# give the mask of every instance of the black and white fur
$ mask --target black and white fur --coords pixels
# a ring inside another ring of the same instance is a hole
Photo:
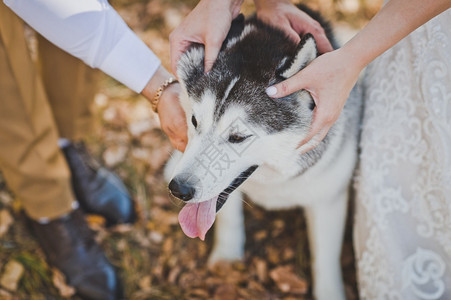
[[[264,92],[267,87],[294,75],[318,56],[315,39],[309,33],[303,36],[300,43],[296,44],[279,30],[263,23],[255,18],[246,20],[241,16],[234,20],[230,32],[212,69],[208,74],[204,74],[204,50],[202,46],[193,46],[180,59],[177,73],[183,88],[181,100],[188,122],[189,143],[183,155],[174,158],[169,162],[166,172],[169,178],[191,184],[195,192],[190,202],[201,202],[221,194],[216,207],[220,208],[228,196],[226,203],[217,214],[214,247],[210,257],[210,261],[243,259],[245,238],[242,207],[242,193],[246,194],[252,201],[268,209],[284,209],[300,206],[304,207],[308,223],[310,244],[313,261],[314,291],[316,299],[345,299],[340,266],[340,255],[347,209],[348,187],[355,167],[360,108],[359,94],[353,90],[338,120],[321,143],[315,149],[300,155],[302,149],[295,149],[308,132],[315,104],[307,91],[300,91],[281,99],[272,99]],[[211,144],[231,156],[234,162],[217,178],[212,178],[201,166],[205,159],[199,154]],[[257,167],[250,177],[236,190],[228,195],[240,182],[244,172],[252,170]],[[247,146],[239,156],[230,148]],[[236,143],[238,137],[245,138],[242,142]],[[307,12],[318,19],[318,15]]]

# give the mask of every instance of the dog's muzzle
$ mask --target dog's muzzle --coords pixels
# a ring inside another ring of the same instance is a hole
[[[197,186],[197,184],[193,182],[193,176],[186,174],[186,176],[178,176],[171,180],[168,187],[172,195],[178,198],[183,201],[187,202],[193,198],[196,192],[195,186]],[[216,213],[220,210],[225,203],[229,195],[237,188],[259,167],[255,165],[250,167],[233,180],[227,188],[219,194],[217,201],[216,208]]]
[[[258,167],[258,165],[254,165],[249,168],[234,179],[230,185],[222,192],[220,194],[218,197],[216,205],[216,212],[218,212],[222,207],[225,203],[229,195],[245,181]]]

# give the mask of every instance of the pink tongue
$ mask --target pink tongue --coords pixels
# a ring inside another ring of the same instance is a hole
[[[215,221],[216,209],[216,203],[218,196],[209,200],[203,202],[197,203],[190,203],[185,205],[180,212],[178,218],[180,224],[184,233],[188,236],[192,238],[198,237],[203,241],[207,232]]]

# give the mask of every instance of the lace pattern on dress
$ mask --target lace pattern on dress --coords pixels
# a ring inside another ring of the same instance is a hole
[[[419,28],[368,66],[364,80],[364,90],[365,108],[361,141],[360,164],[355,183],[357,199],[356,204],[355,241],[360,294],[362,299],[451,299],[451,10],[448,10]]]

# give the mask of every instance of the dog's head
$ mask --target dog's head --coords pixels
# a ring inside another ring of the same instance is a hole
[[[189,142],[169,185],[171,193],[187,203],[178,216],[182,227],[187,236],[204,238],[205,234],[214,221],[215,214],[222,206],[230,193],[252,174],[257,167],[265,165],[277,169],[283,168],[289,158],[291,164],[299,156],[296,147],[298,143],[307,132],[311,122],[314,103],[310,95],[303,90],[281,99],[271,99],[264,90],[269,86],[291,77],[317,57],[317,47],[312,35],[306,34],[297,45],[279,30],[264,24],[256,19],[245,21],[241,15],[232,23],[232,27],[213,67],[208,74],[204,74],[204,47],[197,45],[192,47],[184,53],[179,62],[178,74],[183,90],[181,102],[187,116]]]

